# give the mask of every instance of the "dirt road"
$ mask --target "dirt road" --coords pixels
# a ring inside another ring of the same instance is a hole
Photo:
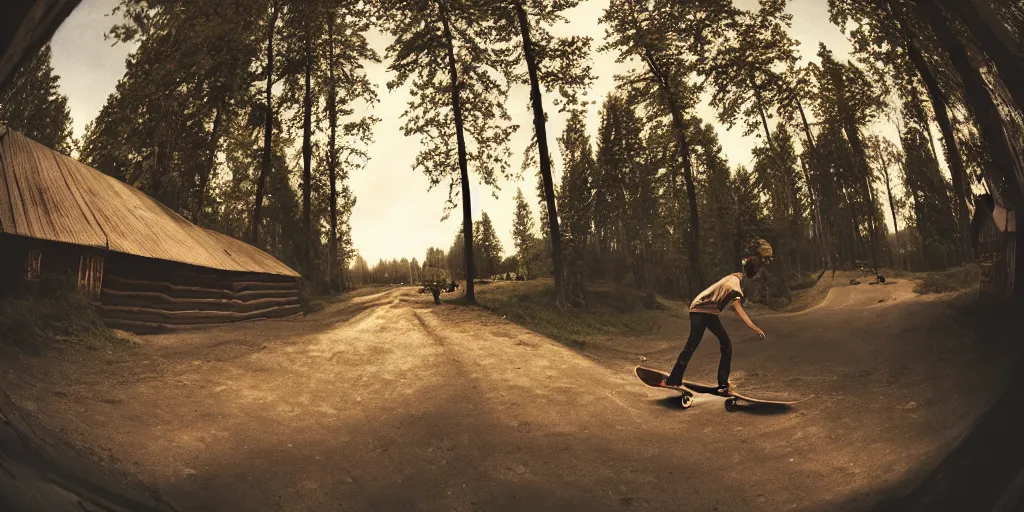
[[[734,381],[749,393],[817,396],[785,414],[726,413],[719,398],[701,396],[689,410],[679,410],[670,393],[645,387],[630,373],[635,364],[669,368],[687,333],[686,316],[664,316],[660,333],[638,339],[601,339],[577,351],[473,308],[432,304],[431,298],[403,288],[356,299],[310,317],[145,338],[143,346],[71,361],[8,356],[4,361],[4,383],[16,403],[97,460],[139,477],[182,511],[365,510],[864,510],[891,492],[903,490],[939,460],[1000,391],[1018,351],[989,312],[948,297],[916,297],[905,282],[889,286],[840,286],[818,307],[805,312],[754,318],[769,336],[758,342],[734,315],[724,321],[735,342]],[[708,333],[687,377],[713,381],[718,349]]]

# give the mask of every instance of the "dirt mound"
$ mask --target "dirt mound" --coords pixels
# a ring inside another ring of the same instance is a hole
[[[822,303],[827,297],[833,286],[834,279],[830,273],[824,273],[817,281],[814,286],[794,292],[791,303],[782,310],[788,312],[796,312],[810,309]]]

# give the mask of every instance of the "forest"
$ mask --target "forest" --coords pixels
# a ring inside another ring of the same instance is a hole
[[[738,270],[743,243],[763,237],[776,250],[767,285],[785,292],[813,272],[850,268],[940,270],[975,260],[970,224],[978,193],[1019,211],[1024,207],[1024,8],[1018,0],[827,0],[830,19],[851,41],[853,56],[845,61],[823,44],[803,62],[786,0],[609,0],[600,21],[606,36],[601,44],[585,36],[558,36],[582,0],[226,0],[215,2],[123,0],[115,11],[124,21],[109,28],[109,38],[137,46],[117,87],[79,141],[72,138],[70,108],[58,85],[46,46],[0,95],[0,122],[132,185],[192,222],[259,246],[299,271],[314,294],[333,293],[369,284],[398,284],[450,278],[465,280],[466,299],[473,303],[476,279],[552,276],[558,305],[583,305],[588,285],[605,280],[655,294],[688,299],[720,276]],[[449,189],[444,214],[461,213],[462,225],[448,248],[432,247],[412,259],[366,262],[353,244],[349,220],[357,200],[348,179],[367,167],[379,93],[367,63],[387,63],[387,89],[409,86],[414,94],[403,115],[403,134],[421,142],[412,172],[425,173],[431,186]],[[512,247],[502,247],[489,216],[472,217],[471,179],[492,186],[525,176],[536,182],[535,189],[516,191]],[[752,166],[729,166],[715,127],[736,127],[757,140]],[[613,59],[631,66],[606,98],[586,98],[595,78],[593,58]],[[510,88],[529,86],[532,127],[515,126],[508,115]],[[569,119],[563,133],[548,133],[549,103]],[[394,37],[382,55],[372,48],[366,37],[371,29]],[[597,136],[587,134],[587,101],[600,101]],[[533,134],[530,147],[510,147],[510,136],[522,128]],[[895,141],[876,133],[879,122],[895,126]],[[715,118],[700,118],[696,107],[706,100]],[[519,170],[510,166],[512,152],[528,156]]]

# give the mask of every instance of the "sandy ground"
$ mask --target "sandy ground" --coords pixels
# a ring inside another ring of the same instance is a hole
[[[635,364],[669,369],[689,332],[685,315],[664,315],[659,333],[641,338],[596,340],[573,350],[474,308],[434,304],[408,287],[356,298],[310,317],[143,338],[142,346],[76,358],[34,358],[8,353],[2,360],[3,384],[16,404],[89,456],[156,489],[180,511],[369,510],[866,510],[884,497],[908,489],[938,462],[1003,388],[1019,350],[997,313],[949,296],[916,296],[904,282],[881,286],[835,286],[822,303],[807,312],[755,316],[769,338],[759,342],[733,314],[723,318],[734,341],[733,381],[746,392],[767,397],[816,397],[778,415],[755,410],[726,413],[719,397],[698,396],[690,410],[679,409],[673,393],[645,387],[631,372]],[[718,344],[708,332],[686,377],[711,382],[717,365]]]

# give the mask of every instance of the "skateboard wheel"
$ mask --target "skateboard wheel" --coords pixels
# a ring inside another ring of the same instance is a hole
[[[692,405],[693,401],[692,396],[687,394],[684,394],[681,398],[680,402],[682,407],[685,408],[683,409],[688,408]]]
[[[737,400],[734,398],[730,398],[725,401],[725,409],[728,411],[733,411],[735,408]]]

